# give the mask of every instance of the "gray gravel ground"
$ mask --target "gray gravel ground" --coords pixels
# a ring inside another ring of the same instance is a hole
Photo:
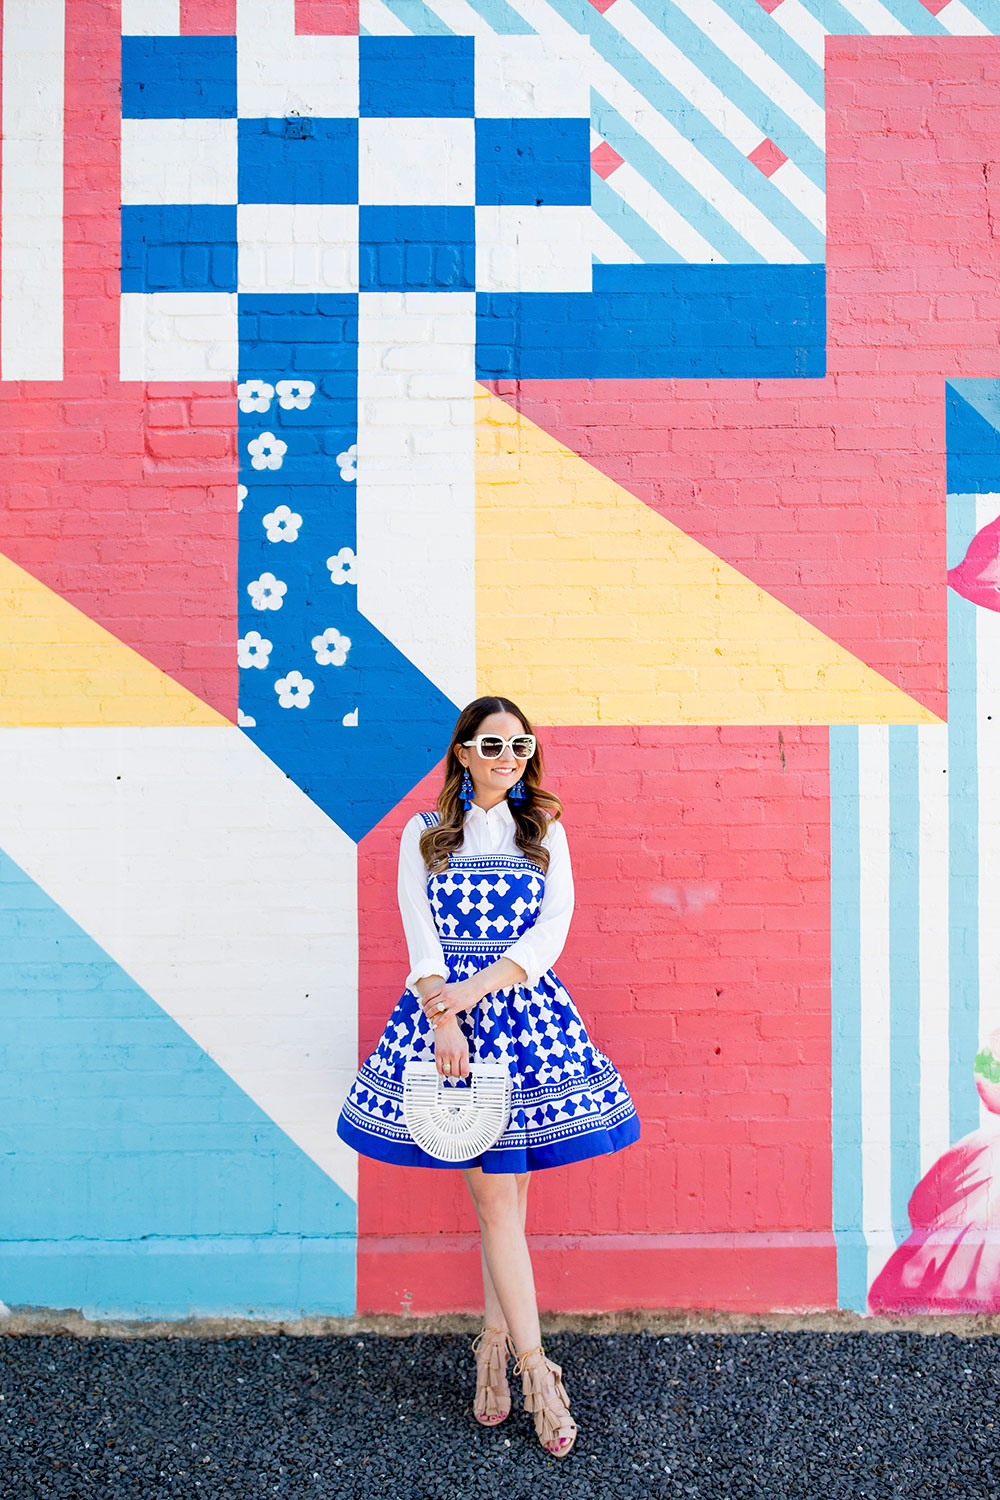
[[[12,1336],[0,1340],[0,1495],[5,1500],[149,1497],[286,1497],[290,1500],[480,1500],[480,1496],[512,1500],[614,1500],[618,1497],[812,1497],[880,1500],[884,1497],[1000,1497],[999,1337],[963,1339],[951,1334],[767,1332],[744,1334],[552,1334],[547,1352],[561,1363],[580,1433],[571,1456],[559,1460],[540,1449],[516,1388],[511,1417],[497,1429],[482,1429],[472,1418],[473,1363],[468,1338],[454,1335],[254,1336],[223,1339],[130,1339]]]

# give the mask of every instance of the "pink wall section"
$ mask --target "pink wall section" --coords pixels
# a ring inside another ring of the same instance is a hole
[[[830,1210],[829,830],[826,731],[819,729],[588,729],[547,730],[547,781],[563,799],[576,885],[576,909],[567,947],[556,966],[599,1045],[620,1066],[642,1120],[642,1141],[614,1157],[536,1175],[529,1215],[540,1298],[545,1307],[588,1309],[657,1305],[750,1308],[836,1305]],[[461,1177],[388,1166],[361,1159],[358,1310],[417,1312],[474,1307],[481,1291],[471,1209]],[[407,964],[394,896],[398,831],[412,812],[434,806],[439,775],[434,774],[360,844],[361,1057],[370,1051],[399,992]]]

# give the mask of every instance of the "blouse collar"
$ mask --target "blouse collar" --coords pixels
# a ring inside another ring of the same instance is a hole
[[[497,813],[501,820],[511,824],[515,823],[507,798],[488,811],[473,802],[467,810],[466,816],[477,816],[484,819]]]

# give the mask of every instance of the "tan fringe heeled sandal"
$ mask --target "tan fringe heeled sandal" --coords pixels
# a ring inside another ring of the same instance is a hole
[[[473,1410],[477,1421],[484,1425],[497,1425],[509,1416],[511,1399],[506,1370],[508,1357],[516,1352],[507,1330],[486,1326],[472,1343],[472,1348],[476,1355],[477,1369],[477,1384]]]
[[[514,1374],[522,1376],[525,1409],[533,1414],[536,1434],[541,1445],[555,1456],[565,1456],[570,1452],[577,1435],[577,1425],[569,1412],[569,1398],[561,1377],[561,1367],[546,1357],[543,1346],[539,1345],[517,1354]],[[546,1372],[552,1375],[554,1383],[554,1394],[547,1391]]]

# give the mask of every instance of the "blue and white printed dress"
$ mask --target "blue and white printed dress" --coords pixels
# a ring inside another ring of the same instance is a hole
[[[434,1060],[433,1031],[416,996],[407,990],[394,1008],[376,1048],[360,1068],[338,1119],[338,1136],[360,1153],[390,1163],[441,1168],[479,1166],[486,1172],[523,1172],[565,1164],[617,1151],[639,1139],[639,1123],[631,1097],[614,1065],[591,1041],[569,993],[550,967],[534,985],[516,985],[486,995],[476,1008],[457,1017],[470,1046],[470,1060],[507,1063],[512,1079],[512,1109],[508,1129],[486,1153],[462,1162],[445,1162],[424,1152],[413,1140],[402,1117],[403,1069],[408,1060]],[[545,877],[539,866],[519,853],[451,855],[447,871],[427,876],[428,899],[452,983],[494,963],[535,922],[544,897]],[[425,828],[439,821],[437,813],[421,813]]]

